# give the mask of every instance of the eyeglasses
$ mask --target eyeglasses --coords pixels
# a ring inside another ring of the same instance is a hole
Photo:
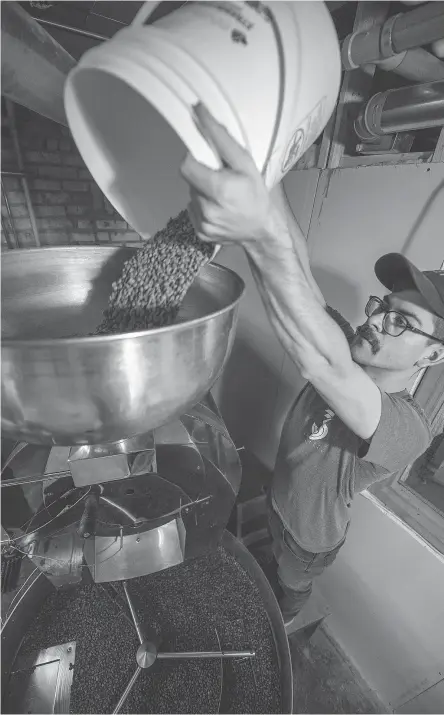
[[[407,330],[411,332],[419,334],[423,336],[444,344],[444,342],[436,337],[411,326],[406,317],[399,312],[387,309],[383,301],[376,296],[370,296],[369,300],[365,308],[366,316],[370,317],[378,313],[384,313],[384,316],[382,325],[384,332],[394,337],[400,336]]]

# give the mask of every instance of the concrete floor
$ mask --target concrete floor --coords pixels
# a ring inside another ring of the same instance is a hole
[[[298,640],[298,635],[294,634],[289,637],[293,668],[294,688],[294,713],[309,713],[314,714],[329,713],[333,714],[346,713],[385,713],[386,709],[348,661],[345,655],[328,633],[327,629],[321,626],[314,633],[308,644]]]

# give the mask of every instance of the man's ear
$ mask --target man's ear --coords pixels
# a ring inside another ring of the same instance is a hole
[[[440,364],[444,363],[444,344],[436,342],[438,343],[433,343],[429,346],[429,350],[426,355],[415,364],[420,368],[429,367]]]

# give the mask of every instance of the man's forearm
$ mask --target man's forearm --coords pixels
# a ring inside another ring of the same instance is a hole
[[[306,238],[303,234],[298,224],[289,204],[283,188],[282,184],[278,184],[270,193],[273,202],[285,220],[289,233],[292,239],[293,246],[298,257],[309,285],[312,289],[314,296],[323,307],[327,305],[322,293],[313,276],[311,269]]]
[[[278,219],[273,222],[269,232],[269,240],[256,245],[247,245],[245,249],[260,293],[271,322],[285,349],[307,379],[332,368],[339,369],[351,361],[349,346],[343,332],[327,312],[315,294],[305,272],[303,262],[295,247],[293,239],[286,223],[280,214]]]

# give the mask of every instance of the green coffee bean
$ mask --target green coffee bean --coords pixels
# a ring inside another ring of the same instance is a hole
[[[201,268],[209,259],[213,251],[213,247],[197,238],[186,209],[174,219],[170,219],[166,227],[160,231],[130,259],[124,264],[121,276],[112,285],[112,289],[102,322],[95,331],[96,335],[113,334],[144,330],[171,325],[176,318],[185,295]]]

